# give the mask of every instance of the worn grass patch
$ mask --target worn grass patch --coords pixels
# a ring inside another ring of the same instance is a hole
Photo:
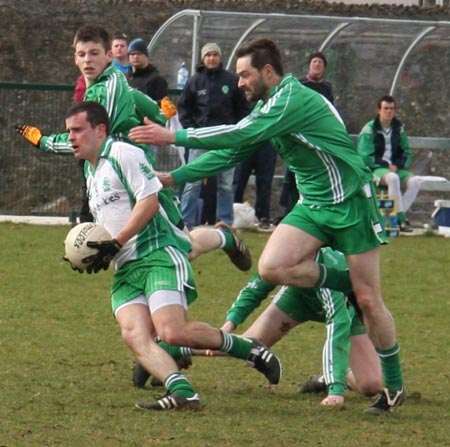
[[[403,237],[392,239],[390,245],[382,249],[383,284],[385,299],[396,319],[409,398],[398,413],[384,417],[369,417],[362,413],[369,400],[348,391],[344,408],[337,409],[320,408],[318,397],[299,395],[297,386],[321,368],[321,349],[325,334],[323,326],[311,323],[295,330],[274,348],[283,361],[285,374],[280,386],[268,387],[260,374],[234,359],[197,358],[188,372],[205,405],[203,412],[142,412],[134,408],[134,402],[151,396],[159,390],[138,390],[132,387],[130,379],[132,356],[122,344],[116,323],[111,315],[108,294],[111,272],[92,275],[74,273],[62,260],[63,240],[69,228],[0,224],[0,241],[3,257],[0,267],[0,388],[0,447],[52,446],[76,447],[87,446],[196,446],[316,446],[343,445],[347,447],[376,446],[449,446],[448,422],[450,415],[449,280],[450,240],[439,237]],[[250,275],[236,270],[222,253],[216,252],[199,259],[194,263],[200,296],[191,309],[191,316],[220,326],[229,306]],[[247,232],[243,235],[257,258],[268,236],[263,234]]]

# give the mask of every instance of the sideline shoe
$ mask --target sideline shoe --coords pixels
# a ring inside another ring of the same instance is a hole
[[[313,393],[318,394],[327,392],[327,387],[325,381],[324,375],[317,375],[310,377],[300,388],[300,392],[305,394],[309,393]]]
[[[386,388],[383,389],[378,398],[371,406],[364,411],[364,413],[376,415],[379,415],[390,412],[395,412],[398,407],[402,405],[406,398],[406,389],[403,385],[400,391],[393,391]]]
[[[261,231],[269,231],[270,229],[270,223],[268,219],[266,218],[262,218],[259,220],[258,227]]]
[[[399,229],[400,227],[400,232],[410,233],[413,232],[413,229],[409,221],[407,220],[406,220],[401,223],[400,224]]]
[[[222,221],[215,224],[215,228],[232,234],[234,241],[234,245],[232,249],[226,250],[224,249],[225,252],[229,257],[232,263],[239,269],[243,271],[249,270],[252,266],[252,260],[250,251],[242,240],[238,239],[236,235],[230,226],[224,222]]]
[[[268,379],[269,383],[274,385],[278,384],[282,376],[282,365],[278,357],[269,350],[266,346],[256,339],[250,339],[253,345],[250,352],[247,362],[249,366],[253,367],[263,374]]]
[[[202,409],[202,407],[198,393],[196,393],[190,398],[183,397],[176,393],[169,393],[159,398],[153,402],[139,402],[134,405],[140,409],[145,409],[161,411],[162,410],[187,410],[198,411]]]

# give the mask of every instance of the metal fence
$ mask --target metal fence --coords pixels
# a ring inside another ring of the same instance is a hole
[[[73,86],[67,85],[62,86],[0,83],[0,215],[25,216],[35,215],[44,216],[74,216],[80,209],[82,197],[82,174],[78,160],[69,155],[53,155],[38,150],[15,132],[14,125],[19,124],[30,124],[38,127],[46,134],[64,132],[64,116],[72,101]],[[172,170],[180,164],[180,159],[177,151],[173,149],[156,149],[156,155],[158,162],[155,168],[161,170]]]

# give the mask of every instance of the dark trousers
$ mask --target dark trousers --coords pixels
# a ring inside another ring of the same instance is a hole
[[[277,154],[272,145],[268,141],[261,144],[260,149],[254,153],[251,157],[244,161],[236,168],[235,175],[235,202],[240,203],[244,202],[244,194],[250,175],[254,172],[256,180],[256,193],[255,214],[258,219],[265,218],[269,220],[270,216],[271,198],[272,184],[276,161]]]

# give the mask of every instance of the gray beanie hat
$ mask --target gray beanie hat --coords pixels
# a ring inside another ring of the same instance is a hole
[[[215,43],[207,43],[202,47],[201,52],[201,60],[203,60],[207,53],[210,52],[217,52],[221,57],[222,53],[221,48]]]
[[[137,52],[142,53],[148,56],[147,47],[144,40],[141,38],[136,38],[131,41],[128,46],[128,54],[129,54],[133,52]]]

